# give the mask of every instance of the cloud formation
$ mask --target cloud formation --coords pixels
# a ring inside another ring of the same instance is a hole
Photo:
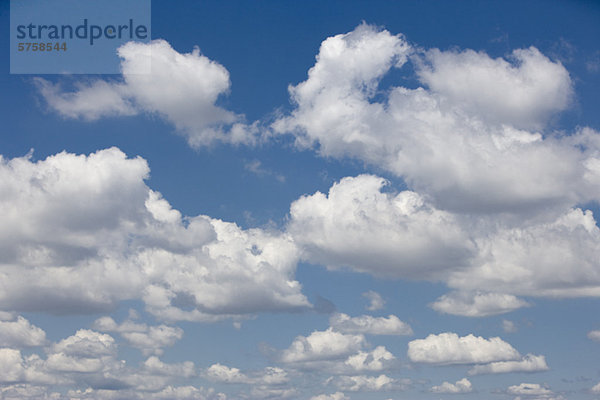
[[[411,327],[394,315],[390,315],[387,317],[374,317],[367,315],[356,317],[351,317],[342,313],[337,313],[330,316],[330,324],[333,329],[343,333],[355,333],[377,335],[411,335],[413,332]]]
[[[294,276],[298,252],[292,240],[284,234],[267,232],[259,229],[243,230],[236,225],[204,216],[184,217],[156,192],[148,188],[144,181],[149,172],[146,160],[128,157],[118,149],[112,148],[85,156],[63,152],[39,161],[26,157],[0,160],[0,218],[4,221],[0,233],[0,270],[4,284],[0,290],[0,308],[7,310],[66,313],[112,309],[120,300],[141,299],[152,314],[166,320],[209,320],[255,312],[297,309],[310,306]]]
[[[228,92],[230,87],[229,73],[225,67],[203,55],[197,47],[190,53],[180,53],[173,49],[170,44],[163,40],[155,40],[147,44],[132,42],[126,43],[118,49],[118,54],[121,59],[122,81],[95,80],[89,83],[77,82],[74,91],[64,91],[60,84],[55,84],[42,78],[35,79],[38,89],[50,108],[66,118],[93,120],[103,117],[129,116],[141,113],[156,114],[172,124],[178,133],[184,136],[192,147],[208,146],[216,142],[223,142],[235,144],[252,144],[256,142],[257,128],[243,123],[243,117],[216,105],[217,99]],[[151,69],[144,67],[151,64]]]
[[[508,343],[497,337],[487,339],[470,334],[461,338],[456,333],[442,333],[437,335],[432,334],[423,339],[419,339],[409,342],[408,347],[408,357],[413,362],[442,365],[461,364],[477,364],[501,361],[508,361],[520,359],[520,354]]]
[[[463,378],[455,383],[454,384],[449,382],[444,382],[440,385],[431,387],[429,392],[438,393],[449,393],[453,394],[464,393],[468,393],[473,390],[471,382],[467,378]]]
[[[421,52],[414,49],[400,36],[364,24],[351,32],[328,38],[322,44],[315,64],[309,71],[307,80],[289,88],[295,108],[272,125],[275,132],[293,134],[300,146],[313,147],[322,155],[340,158],[349,156],[386,170],[404,179],[413,190],[431,197],[435,205],[448,210],[489,214],[503,212],[531,214],[532,210],[553,205],[572,205],[598,198],[598,192],[589,185],[598,180],[598,133],[584,129],[571,136],[539,133],[551,115],[570,105],[572,83],[568,73],[562,65],[549,59],[534,48],[515,50],[509,60],[491,58],[485,54],[472,51],[442,51],[434,49]],[[392,68],[400,68],[411,55],[417,75],[424,87],[412,89],[404,87],[378,88],[380,81]]]

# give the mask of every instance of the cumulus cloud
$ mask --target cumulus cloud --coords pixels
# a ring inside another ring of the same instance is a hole
[[[355,317],[351,317],[343,313],[333,314],[330,318],[330,324],[333,329],[343,333],[353,333],[379,335],[411,335],[413,332],[409,325],[392,314],[387,317],[374,317],[366,315]]]
[[[478,317],[507,313],[530,304],[516,296],[558,296],[562,297],[595,296],[600,295],[600,277],[595,256],[600,250],[600,231],[590,210],[570,208],[533,219],[494,218],[459,214],[438,209],[428,202],[424,196],[411,191],[404,191],[397,194],[385,190],[386,180],[372,175],[361,175],[356,177],[347,177],[332,185],[327,194],[319,192],[301,197],[291,204],[287,231],[302,250],[302,257],[310,262],[323,264],[331,268],[347,268],[376,276],[441,281],[456,290],[437,299],[431,306],[437,311],[455,315]]]
[[[344,394],[344,393],[340,392],[336,392],[328,395],[324,394],[323,394],[311,397],[310,400],[347,400],[351,399]]]
[[[597,255],[600,251],[600,231],[591,211],[578,209],[569,210],[547,222],[533,223],[526,223],[521,226],[504,228],[477,239],[479,255],[470,268],[453,271],[447,282],[449,286],[466,291],[486,291],[519,295],[565,297],[588,296],[600,296],[600,273],[598,269]],[[516,305],[518,301],[512,299],[512,304]]]
[[[261,371],[253,371],[249,373],[244,373],[237,368],[230,367],[217,363],[207,368],[204,374],[207,378],[213,381],[225,383],[239,383],[257,385],[261,386],[278,385],[289,382],[289,378],[286,371],[277,367],[268,367]]]
[[[464,378],[453,384],[449,382],[444,382],[440,385],[431,387],[430,391],[434,393],[449,393],[453,394],[464,393],[468,393],[473,390],[471,382],[468,379]]]
[[[431,90],[472,113],[498,123],[508,123],[519,128],[541,128],[552,114],[566,109],[570,104],[572,96],[572,84],[568,71],[558,62],[553,62],[534,47],[514,50],[507,60],[501,58],[493,59],[483,52],[476,52],[472,50],[456,51],[441,51],[437,49],[428,50],[419,60],[417,73],[421,82],[427,85]]]
[[[381,79],[393,68],[400,67],[413,51],[402,36],[362,24],[352,32],[328,38],[322,44],[315,64],[309,71],[307,80],[289,88],[295,107],[290,114],[282,117],[272,125],[276,132],[293,134],[300,146],[315,146],[323,156],[352,157],[384,169],[404,179],[413,190],[431,197],[438,208],[489,214],[507,212],[530,216],[534,210],[559,205],[573,205],[598,198],[598,192],[589,183],[598,179],[598,133],[589,130],[583,135],[588,146],[578,146],[575,142],[581,139],[581,132],[571,136],[538,132],[552,114],[569,106],[572,84],[568,73],[560,63],[551,61],[534,48],[515,50],[509,60],[493,59],[485,54],[471,51],[442,51],[433,49],[411,59],[423,86],[413,89],[404,87],[378,88]]]
[[[281,361],[285,363],[294,363],[338,359],[346,357],[360,350],[365,343],[365,339],[363,335],[359,334],[343,334],[330,328],[324,331],[314,331],[308,336],[300,336],[296,337],[288,349],[283,350],[280,357]]]
[[[299,254],[289,235],[259,229],[243,230],[236,225],[205,216],[185,217],[145,184],[149,171],[146,161],[140,158],[128,158],[119,149],[111,148],[85,156],[63,152],[34,163],[30,157],[0,160],[0,219],[4,222],[0,232],[0,275],[4,284],[0,290],[0,309],[65,313],[106,310],[127,299],[142,299],[151,313],[166,320],[209,320],[261,311],[300,309],[310,306],[293,277]],[[141,336],[132,334],[130,338],[141,343]]]
[[[141,113],[157,114],[174,125],[178,133],[184,136],[192,147],[206,146],[218,141],[237,144],[238,143],[250,144],[256,142],[257,126],[243,124],[243,117],[214,104],[218,98],[229,91],[230,85],[229,74],[225,67],[201,54],[197,47],[190,53],[180,53],[175,50],[164,40],[155,40],[147,44],[132,42],[126,43],[117,50],[121,60],[122,80],[117,82],[98,80],[87,83],[77,82],[73,91],[64,91],[60,84],[54,84],[42,78],[36,78],[38,89],[50,108],[66,118],[80,118],[86,120],[95,120],[102,117],[135,115]],[[146,71],[144,67],[151,64],[151,70]]]
[[[46,343],[46,335],[45,331],[29,322],[28,320],[21,316],[17,316],[16,320],[9,318],[6,319],[0,318],[0,341],[4,346],[17,348],[24,347],[41,346]]]
[[[469,375],[486,374],[508,373],[513,372],[540,372],[550,370],[543,355],[538,355],[528,354],[520,360],[510,361],[499,361],[484,365],[477,365],[471,368],[468,372]]]
[[[385,300],[376,292],[371,290],[362,294],[362,296],[368,299],[369,303],[366,307],[367,310],[372,311],[383,309],[385,304]]]
[[[361,175],[356,177],[347,177],[332,186],[327,195],[320,192],[302,197],[291,204],[288,230],[303,249],[305,258],[332,267],[348,267],[360,272],[366,272],[379,276],[433,278],[443,273],[447,267],[464,265],[473,250],[472,245],[451,214],[437,209],[427,204],[419,194],[409,191],[394,194],[383,192],[386,180],[372,175]]]
[[[509,394],[518,395],[533,396],[548,395],[552,394],[552,391],[538,384],[525,383],[521,383],[521,384],[508,387],[507,391]]]
[[[513,295],[496,293],[487,293],[477,292],[473,293],[457,292],[453,292],[442,296],[430,305],[435,310],[442,313],[471,317],[480,317],[507,313],[522,307],[529,306],[527,302],[518,298]]]
[[[348,374],[349,369],[352,372],[377,371],[382,371],[388,368],[396,358],[383,346],[377,346],[375,349],[369,352],[365,351],[360,351],[356,354],[349,356],[344,362],[344,366],[349,368],[337,368],[342,370]]]
[[[127,320],[118,325],[111,317],[102,317],[95,321],[93,325],[95,329],[102,331],[113,332],[117,332],[133,347],[140,349],[145,356],[151,354],[160,355],[164,352],[162,348],[171,346],[178,340],[182,338],[184,332],[181,328],[164,325],[154,326],[149,326],[129,320]]]
[[[594,330],[596,331],[592,331],[588,332],[587,337],[592,340],[600,342],[600,331],[598,330]]]
[[[342,391],[350,391],[354,392],[363,391],[383,391],[390,390],[396,386],[400,386],[395,379],[383,374],[376,376],[368,376],[364,375],[350,376],[340,376],[329,378],[325,383],[333,385]]]
[[[460,338],[456,333],[442,333],[438,335],[432,334],[424,339],[419,339],[409,342],[408,347],[408,357],[413,362],[443,365],[458,364],[465,364],[488,363],[492,362],[518,360],[521,356],[510,344],[497,337],[493,337],[489,339],[472,335],[472,334]]]

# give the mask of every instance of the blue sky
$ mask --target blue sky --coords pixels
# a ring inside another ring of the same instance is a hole
[[[0,398],[105,399],[481,399],[593,399],[600,396],[600,323],[597,313],[600,290],[600,118],[597,111],[600,86],[600,6],[592,1],[520,2],[443,1],[173,2],[152,0],[152,43],[130,43],[120,48],[121,75],[9,75],[9,2],[2,2],[2,112],[0,180]],[[152,60],[151,74],[132,73],[144,56]]]

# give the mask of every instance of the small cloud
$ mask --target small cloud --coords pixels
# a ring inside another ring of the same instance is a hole
[[[502,329],[507,333],[513,333],[517,331],[517,327],[515,323],[513,321],[507,320],[503,320],[502,323]]]
[[[454,394],[463,393],[468,393],[472,391],[472,383],[466,378],[464,378],[453,384],[449,382],[444,382],[438,386],[434,386],[429,390],[434,393],[450,393]]]
[[[250,172],[260,177],[270,176],[275,178],[278,182],[284,183],[286,180],[285,176],[282,175],[270,170],[263,167],[260,160],[255,159],[245,164],[244,168]]]
[[[376,292],[372,290],[361,294],[363,295],[362,296],[368,299],[370,303],[366,307],[367,310],[372,311],[383,309],[385,304],[385,300]]]

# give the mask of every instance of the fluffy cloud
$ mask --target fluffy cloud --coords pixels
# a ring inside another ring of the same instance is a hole
[[[471,334],[460,338],[456,333],[442,333],[438,335],[431,334],[427,338],[414,340],[408,343],[408,358],[413,362],[443,365],[458,364],[465,364],[488,363],[492,362],[516,360],[520,358],[520,355],[509,343],[505,342],[498,337],[487,339],[475,336]]]
[[[598,296],[600,292],[600,277],[595,256],[600,250],[600,231],[591,211],[573,208],[531,219],[498,218],[457,214],[437,209],[422,196],[412,191],[404,191],[397,194],[385,191],[386,180],[372,175],[361,175],[356,177],[347,177],[332,185],[327,195],[319,192],[301,197],[291,204],[287,230],[302,249],[302,257],[314,263],[320,263],[333,268],[345,267],[379,276],[443,281],[456,290],[439,298],[431,306],[439,312],[474,317],[502,314],[530,304],[515,296]]]
[[[348,177],[333,185],[327,195],[320,192],[302,197],[291,204],[288,230],[304,251],[304,258],[332,267],[349,267],[360,272],[368,272],[379,276],[431,278],[442,274],[447,267],[464,265],[473,250],[470,242],[451,214],[436,209],[427,204],[421,196],[414,192],[406,191],[396,194],[381,191],[387,182],[382,178],[370,175],[361,175],[357,177]]]
[[[13,318],[7,318],[7,320],[3,320],[0,317],[0,341],[4,346],[13,347],[21,347],[40,346],[46,344],[46,334],[42,329],[32,324],[22,316],[18,316],[15,321]]]
[[[472,384],[468,379],[464,378],[453,384],[449,382],[444,382],[440,385],[431,387],[430,391],[434,393],[450,393],[454,394],[461,393],[468,393],[472,391]]]
[[[600,251],[600,229],[597,225],[592,212],[579,209],[572,209],[547,222],[533,223],[526,223],[518,227],[507,227],[477,239],[479,255],[470,268],[453,271],[447,282],[449,286],[466,291],[475,291],[479,290],[517,295],[565,297],[600,296],[600,273],[598,266],[597,255]]]
[[[519,385],[515,385],[508,387],[507,391],[509,394],[518,395],[533,396],[548,395],[552,394],[552,391],[538,384],[522,383]]]
[[[101,331],[114,332],[119,332],[122,337],[132,346],[140,349],[144,355],[148,355],[152,354],[161,355],[164,347],[172,346],[176,341],[182,338],[183,334],[183,330],[177,327],[173,327],[165,325],[153,326],[148,326],[145,324],[136,323],[128,319],[119,325],[111,317],[102,317],[94,322],[94,328]]]
[[[600,383],[597,384],[590,389],[590,390],[592,393],[596,393],[596,394],[600,393]]]
[[[308,337],[300,336],[296,337],[288,349],[285,349],[281,354],[280,360],[285,363],[292,363],[318,361],[343,358],[359,350],[365,344],[365,339],[363,335],[344,334],[333,330],[330,328],[324,331],[314,331]]]
[[[427,88],[392,87],[387,89],[380,102],[375,100],[379,82],[391,68],[400,67],[412,50],[402,37],[362,24],[350,33],[329,38],[322,43],[315,65],[310,69],[307,80],[290,88],[290,95],[296,106],[294,110],[274,123],[272,128],[278,133],[293,133],[300,145],[317,147],[321,155],[341,158],[350,156],[387,170],[403,178],[415,191],[431,196],[438,207],[466,212],[488,213],[509,212],[530,216],[533,210],[551,205],[571,205],[598,197],[598,192],[590,183],[599,179],[598,159],[599,135],[588,129],[571,136],[545,135],[536,131],[527,131],[524,127],[542,127],[551,113],[564,109],[569,104],[572,82],[563,66],[550,60],[534,48],[517,50],[512,54],[513,63],[471,51],[464,52],[431,50],[413,58],[417,75]],[[587,146],[576,145],[583,140]]]
[[[356,354],[349,356],[344,362],[344,366],[350,367],[349,370],[352,372],[377,371],[385,370],[395,358],[384,346],[378,346],[370,352],[360,351]],[[349,368],[344,368],[344,371],[347,372]]]
[[[514,372],[534,372],[547,371],[549,369],[544,356],[540,355],[526,354],[521,360],[515,361],[501,361],[495,362],[485,365],[476,365],[468,371],[468,375],[505,373]]]
[[[345,395],[345,394],[341,392],[338,392],[327,395],[323,394],[311,397],[310,400],[349,400],[350,398]]]
[[[514,50],[508,60],[500,58],[492,59],[487,54],[471,50],[459,51],[442,51],[435,49],[427,51],[419,60],[417,73],[421,82],[425,84],[434,92],[443,96],[451,102],[472,113],[496,123],[508,123],[519,128],[541,128],[552,114],[564,110],[569,106],[572,95],[572,84],[568,72],[560,63],[551,61],[533,47]]]
[[[600,331],[596,330],[597,331],[592,331],[588,332],[587,337],[592,340],[600,342]]]
[[[506,313],[529,305],[526,301],[520,299],[512,295],[496,293],[487,293],[477,292],[473,293],[457,292],[452,293],[441,296],[437,301],[431,304],[431,307],[438,312],[469,317],[481,317]]]
[[[241,372],[238,368],[232,368],[218,363],[212,365],[206,370],[205,375],[208,379],[219,382],[228,383],[240,383],[258,385],[276,385],[285,383],[289,381],[287,374],[283,369],[275,367],[267,367],[262,371],[254,372],[249,375]]]
[[[36,163],[29,157],[0,160],[0,218],[4,222],[0,231],[0,276],[5,283],[0,290],[0,307],[5,310],[46,311],[61,313],[104,310],[112,308],[121,300],[142,298],[150,312],[161,318],[171,320],[210,320],[247,313],[296,309],[310,306],[293,277],[299,252],[289,236],[257,229],[243,230],[236,225],[204,216],[184,217],[156,192],[143,183],[149,172],[148,164],[141,158],[128,159],[119,149],[111,148],[85,156],[63,152]]]
[[[341,376],[329,378],[325,383],[333,385],[342,391],[350,391],[354,392],[361,391],[381,391],[390,390],[396,386],[396,380],[385,375],[382,374],[378,376],[367,376],[363,375],[351,376]]]
[[[361,295],[369,300],[369,304],[370,305],[366,306],[366,309],[370,311],[374,311],[379,310],[384,308],[385,302],[383,298],[377,292],[370,290]]]
[[[387,317],[374,317],[366,315],[355,317],[351,317],[343,313],[333,314],[330,318],[330,324],[333,329],[343,333],[353,333],[379,335],[411,335],[413,332],[410,326],[392,314]]]
[[[159,115],[174,125],[178,132],[187,138],[189,144],[194,147],[205,146],[217,141],[251,144],[255,142],[256,127],[242,124],[242,117],[215,105],[218,97],[228,92],[230,87],[229,73],[223,66],[201,54],[199,49],[195,48],[191,53],[178,53],[165,40],[155,40],[148,44],[131,42],[125,44],[117,50],[121,59],[122,81],[116,82],[97,80],[90,83],[77,83],[74,92],[64,92],[59,84],[54,84],[41,78],[36,79],[37,86],[50,108],[67,118],[78,118],[93,120],[107,116],[122,116],[133,115],[143,112]],[[145,66],[151,63],[151,71],[145,70]]]

